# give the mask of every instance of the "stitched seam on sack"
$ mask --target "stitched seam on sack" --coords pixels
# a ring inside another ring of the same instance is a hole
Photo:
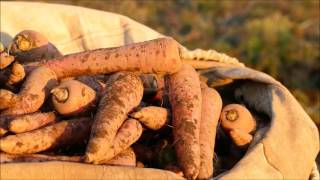
[[[277,171],[279,172],[279,173],[282,177],[283,180],[284,178],[284,177],[280,170],[274,165],[269,161],[265,151],[265,145],[263,141],[261,142],[263,147],[263,152],[266,160],[268,164],[272,167]]]
[[[70,44],[80,39],[84,39],[84,38],[96,35],[100,36],[109,37],[113,37],[121,35],[124,35],[124,33],[129,31],[132,30],[141,30],[134,33],[141,33],[139,34],[146,33],[140,28],[138,28],[131,26],[131,28],[125,26],[116,30],[117,33],[111,34],[107,34],[103,31],[90,32],[85,34],[86,35],[81,35],[68,41],[61,43],[57,43],[57,46],[62,46]]]

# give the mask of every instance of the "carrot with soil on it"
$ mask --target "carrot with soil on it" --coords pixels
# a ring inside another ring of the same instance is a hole
[[[252,139],[252,135],[250,133],[254,131],[256,127],[256,122],[255,120],[248,109],[244,106],[239,104],[229,104],[223,108],[220,116],[221,126],[225,131],[227,131],[235,144],[240,147],[244,147],[250,143]]]
[[[19,94],[15,95],[14,94],[15,98],[8,98],[14,101],[9,104],[1,102],[1,106],[8,108],[0,113],[0,117],[9,116],[14,116],[31,113],[35,112],[41,107],[45,100],[48,94],[50,89],[57,84],[57,78],[54,72],[49,69],[45,67],[40,67],[33,71],[36,76],[28,76]],[[7,93],[0,94],[0,99],[8,99],[6,96],[9,94]]]
[[[179,166],[180,166],[186,178],[191,179],[195,179],[198,175],[200,167],[200,147],[199,136],[200,132],[201,112],[202,100],[199,76],[195,70],[189,65],[183,65],[179,72],[168,76],[169,90],[169,98],[172,108],[172,117],[173,133],[174,137],[176,154],[178,159]]]
[[[82,118],[78,119],[63,121],[38,129],[31,131],[19,134],[13,135],[9,135],[1,139],[0,146],[0,150],[7,153],[12,154],[27,154],[40,152],[51,149],[68,145],[69,146],[85,142],[88,138],[90,132],[92,121],[90,118]]]
[[[55,58],[43,64],[45,66],[54,71],[59,79],[66,77],[85,75],[91,75],[104,74],[123,71],[133,71],[147,74],[150,73],[165,74],[177,72],[181,66],[181,61],[179,51],[179,44],[174,40],[170,38],[161,38],[157,39],[114,48],[106,48],[88,51],[67,55],[59,58]]]
[[[158,130],[164,126],[168,121],[168,110],[165,108],[154,106],[146,106],[148,107],[143,107],[137,111],[130,114],[131,117],[137,119],[147,127],[153,130]]]
[[[31,30],[24,30],[16,35],[13,39],[10,45],[9,50],[10,54],[13,54],[16,58],[16,60],[22,63],[36,61],[40,61],[47,60],[58,57],[61,57],[62,55],[56,47],[51,43],[48,40],[45,36],[38,32]]]
[[[87,148],[85,158],[85,162],[97,164],[102,160],[107,160],[110,158],[112,158],[109,152],[112,145],[117,132],[122,124],[126,119],[129,112],[134,108],[139,105],[143,95],[143,86],[141,80],[134,74],[129,73],[122,76],[120,76],[109,86],[107,88],[104,95],[100,101],[98,109],[94,119],[94,125],[93,123],[90,139]]]
[[[201,160],[199,174],[197,179],[208,179],[212,177],[214,172],[214,163],[213,165],[214,157],[214,151],[216,134],[217,126],[219,119],[222,107],[222,101],[221,97],[217,91],[202,84],[201,88],[202,96],[202,107],[200,127],[200,162]]]
[[[96,93],[93,89],[77,80],[68,80],[62,82],[57,86],[51,90],[52,98],[53,105],[55,110],[60,114],[65,115],[73,115],[82,113],[88,110],[92,107],[94,106],[96,98]]]
[[[21,133],[37,129],[51,123],[55,122],[56,118],[56,116],[54,112],[50,112],[44,113],[38,112],[36,113],[35,113],[19,116],[9,121],[8,125],[8,129],[12,132],[17,133]]]

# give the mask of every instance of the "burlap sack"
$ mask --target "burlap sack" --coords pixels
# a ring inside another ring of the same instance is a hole
[[[223,179],[308,179],[311,173],[313,178],[317,178],[317,171],[314,161],[319,150],[319,133],[313,122],[296,100],[282,84],[265,74],[245,67],[235,59],[212,50],[208,51],[199,50],[189,51],[181,45],[181,55],[185,63],[191,64],[198,69],[201,76],[207,79],[208,83],[225,82],[242,79],[249,80],[237,87],[236,96],[241,96],[245,103],[256,110],[267,114],[271,121],[266,127],[259,129],[255,135],[254,140],[246,154],[232,169],[214,178]],[[1,11],[1,40],[6,46],[14,35],[22,30],[31,29],[38,31],[46,35],[51,42],[64,54],[105,47],[111,47],[163,37],[163,35],[124,16],[116,14],[72,6],[38,3],[14,2],[0,2]],[[181,178],[170,172],[156,169],[103,166],[84,164],[60,162],[47,162],[43,163],[16,163],[0,165],[0,179],[127,179],[131,180],[138,179],[179,179]]]

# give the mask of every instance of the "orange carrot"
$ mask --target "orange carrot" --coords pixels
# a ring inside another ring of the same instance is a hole
[[[11,154],[24,154],[41,152],[47,150],[67,145],[73,145],[85,141],[89,135],[92,122],[91,118],[80,118],[82,119],[77,119],[65,121],[62,121],[58,123],[38,129],[31,131],[19,134],[13,135],[9,135],[1,139],[0,148],[1,151]]]
[[[8,129],[12,132],[17,133],[21,133],[37,129],[55,121],[56,120],[56,116],[54,112],[43,113],[37,112],[39,113],[34,113],[20,116],[13,119],[8,123]]]
[[[240,147],[246,147],[251,141],[253,137],[250,133],[251,132],[255,130],[256,126],[256,122],[254,118],[251,114],[249,110],[244,106],[239,104],[229,104],[223,108],[220,116],[221,124],[222,128],[227,131],[235,144]]]
[[[107,88],[105,93],[101,100],[97,111],[92,129],[91,136],[87,147],[86,154],[85,162],[91,162],[96,164],[100,161],[104,159],[112,158],[110,155],[106,156],[112,144],[117,132],[124,121],[127,117],[127,115],[134,107],[138,106],[142,98],[143,92],[143,86],[141,80],[136,76],[132,74],[126,74],[123,76],[121,76],[116,80]]]
[[[199,77],[197,73],[191,66],[187,65],[183,65],[181,69],[178,73],[173,74],[168,76],[169,82],[169,99],[172,107],[173,125],[173,132],[175,143],[175,148],[179,164],[180,168],[181,167],[186,178],[190,179],[194,179],[198,176],[200,165],[200,151],[199,136],[200,132],[201,110],[201,105],[202,101]]]
[[[200,133],[200,157],[201,161],[199,174],[197,179],[208,179],[212,177],[214,171],[213,160],[214,150],[215,144],[216,130],[220,115],[222,107],[222,100],[219,94],[215,89],[209,88],[206,86],[201,86],[202,94],[202,110],[201,114]]]
[[[54,71],[59,79],[65,77],[84,75],[90,75],[103,74],[122,71],[134,71],[144,73],[154,73],[163,74],[176,72],[180,69],[181,63],[179,52],[179,44],[174,40],[170,38],[162,38],[139,43],[131,44],[124,46],[115,48],[101,49],[83,52],[64,56],[60,58],[53,59],[43,64],[45,66]]]
[[[22,64],[16,63],[14,63],[11,69],[11,73],[8,78],[7,84],[12,85],[22,81],[25,77],[26,75],[25,70]]]
[[[131,145],[139,139],[142,134],[143,129],[141,125],[137,120],[133,119],[127,119],[122,125],[116,135],[111,146],[106,149],[107,150],[103,157],[105,159],[102,161],[107,161],[111,159],[116,156],[124,150],[131,146]],[[100,161],[99,164],[101,163]]]
[[[0,113],[0,117],[7,116],[12,116],[30,113],[37,111],[41,107],[45,100],[45,99],[49,93],[49,89],[50,89],[57,84],[55,73],[49,69],[45,67],[40,67],[33,71],[36,76],[29,76],[26,81],[20,92],[16,96],[15,101],[11,104],[4,104],[1,106],[9,108]],[[0,94],[0,99],[3,99],[7,98],[2,96],[8,94]]]
[[[165,108],[154,106],[146,106],[148,107],[144,107],[137,111],[130,114],[130,116],[134,118],[139,120],[142,123],[149,128],[153,130],[157,130],[164,126],[168,120],[168,110]]]
[[[24,162],[36,162],[55,161],[60,161],[77,162],[81,162],[81,156],[57,156],[41,154],[26,154],[18,155],[14,154],[0,153],[0,163],[5,163]]]

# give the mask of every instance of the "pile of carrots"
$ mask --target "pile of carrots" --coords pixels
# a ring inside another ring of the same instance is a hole
[[[197,72],[192,66],[183,64],[180,56],[179,45],[174,39],[164,38],[113,48],[106,48],[82,52],[63,56],[53,44],[48,41],[46,37],[35,31],[25,30],[16,35],[8,47],[0,46],[1,55],[0,64],[0,156],[1,163],[20,162],[64,161],[98,164],[141,167],[154,167],[169,170],[189,179],[208,179],[214,175],[216,158],[215,153],[215,141],[221,129],[237,148],[244,149],[248,147],[253,138],[253,134],[256,128],[256,119],[243,104],[225,103],[219,92],[201,81]]]

